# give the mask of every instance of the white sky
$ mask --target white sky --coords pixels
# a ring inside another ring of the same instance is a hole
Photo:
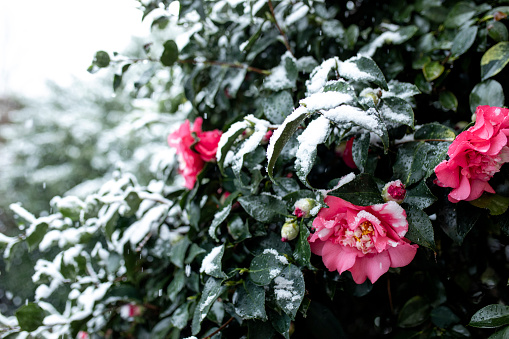
[[[128,45],[133,35],[144,36],[148,34],[149,26],[141,22],[142,12],[136,8],[137,2],[133,0],[0,0],[0,96],[15,94],[31,97],[39,97],[47,94],[46,81],[51,80],[63,86],[70,84],[73,77],[85,80],[93,80],[94,76],[89,74],[86,70],[90,64],[96,51],[100,50],[113,51],[121,51]]]

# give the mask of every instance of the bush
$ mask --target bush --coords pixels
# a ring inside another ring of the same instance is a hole
[[[154,33],[177,24],[184,30],[177,38],[145,45],[145,58],[98,52],[89,71],[113,67],[113,89],[121,91],[130,73],[152,64],[134,85],[132,94],[159,100],[157,95],[173,84],[175,77],[163,82],[158,74],[181,71],[185,97],[192,107],[187,120],[174,128],[167,141],[179,156],[173,171],[155,171],[153,180],[141,184],[135,174],[119,171],[96,192],[82,198],[71,196],[52,199],[53,214],[37,218],[17,204],[13,206],[25,231],[17,237],[0,237],[6,259],[23,244],[48,254],[36,263],[33,279],[38,285],[33,302],[21,307],[13,317],[0,317],[5,333],[27,333],[48,337],[126,337],[175,338],[197,336],[209,338],[270,337],[319,338],[368,337],[421,338],[502,337],[509,329],[507,302],[508,176],[509,111],[504,106],[505,66],[509,60],[506,19],[509,7],[479,2],[431,1],[349,1],[341,4],[316,1],[205,2],[181,0],[178,19],[166,12],[172,1],[140,1],[146,20],[152,20]]]

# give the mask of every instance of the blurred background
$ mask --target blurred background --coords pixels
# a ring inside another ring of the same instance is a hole
[[[134,85],[151,74],[150,81],[178,79],[178,75],[145,62],[129,72],[132,79],[124,81],[115,92],[112,85],[113,75],[119,71],[112,67],[92,74],[87,71],[97,51],[104,50],[111,55],[116,52],[135,58],[147,57],[147,43],[158,53],[158,41],[179,34],[177,29],[158,30],[156,34],[151,34],[150,20],[143,21],[138,0],[46,0],[6,1],[0,0],[0,232],[9,235],[20,234],[12,209],[12,204],[19,205],[39,217],[51,211],[51,200],[54,196],[75,195],[82,197],[96,190],[117,170],[134,172],[140,181],[147,183],[175,158],[166,143],[166,137],[176,116],[165,113],[175,113],[182,100],[180,85],[164,89],[164,93],[142,92]],[[9,315],[26,300],[32,300],[33,288],[31,278],[35,262],[39,256],[36,250],[28,254],[20,249],[10,264],[17,269],[9,269],[0,257],[0,314]]]

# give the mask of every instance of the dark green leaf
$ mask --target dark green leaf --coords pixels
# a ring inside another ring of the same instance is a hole
[[[327,305],[323,304],[316,300],[312,300],[308,309],[306,318],[303,320],[308,328],[313,328],[314,338],[328,338],[343,339],[350,338],[345,333],[339,321],[340,320]]]
[[[461,319],[453,313],[448,307],[442,305],[437,307],[432,310],[430,315],[431,317],[431,321],[437,326],[444,329],[450,327],[455,324],[457,324]]]
[[[431,61],[423,66],[423,74],[426,80],[426,81],[430,82],[436,79],[443,73],[445,69],[443,65],[440,62],[436,61]]]
[[[288,261],[284,255],[278,253],[276,249],[267,249],[261,254],[257,256],[252,260],[249,271],[249,277],[255,284],[263,286],[268,284],[283,271],[284,266],[288,264]]]
[[[326,83],[323,88],[323,92],[333,91],[342,93],[347,94],[354,98],[356,97],[355,89],[346,81],[342,79],[338,80],[331,80]]]
[[[493,304],[494,305],[489,305],[481,309],[474,314],[471,319],[469,326],[485,328],[491,328],[503,326],[509,324],[509,306]]]
[[[458,103],[458,101],[455,95],[450,91],[441,91],[439,95],[439,100],[442,106],[447,110],[451,110],[455,112],[457,111]]]
[[[425,179],[434,173],[434,168],[442,161],[446,158],[449,145],[449,142],[422,142],[410,142],[403,145],[398,150],[396,161],[393,167],[394,176],[398,178],[406,185],[411,185],[422,179]]]
[[[353,142],[352,149],[352,155],[354,162],[359,170],[363,173],[365,169],[366,162],[368,158],[368,154],[370,142],[370,133],[362,133],[360,136],[355,138]]]
[[[496,194],[491,194],[485,193],[479,198],[469,202],[473,205],[480,208],[485,208],[489,210],[491,215],[500,215],[504,213],[509,206],[509,198]]]
[[[410,205],[412,205],[419,209],[424,209],[432,205],[437,199],[431,192],[426,184],[424,180],[416,186],[412,188],[407,190],[407,193],[404,202]]]
[[[243,285],[237,288],[233,297],[235,308],[235,312],[243,319],[256,319],[267,320],[267,315],[265,309],[265,290],[263,286],[258,286],[248,279]]]
[[[30,332],[34,331],[38,328],[43,325],[43,321],[45,317],[45,311],[41,307],[36,304],[32,303],[28,303],[18,309],[15,313],[19,325],[21,330],[24,331]]]
[[[196,306],[192,322],[192,334],[195,335],[200,331],[201,327],[201,322],[206,316],[210,309],[212,305],[219,296],[224,290],[225,286],[221,286],[221,280],[210,277],[205,284],[200,300]]]
[[[184,264],[184,260],[187,249],[191,243],[187,236],[186,236],[176,243],[172,245],[169,254],[170,261],[177,266],[177,267],[182,268]]]
[[[45,236],[48,229],[48,224],[44,222],[40,222],[42,223],[37,224],[33,230],[26,238],[26,242],[28,246],[29,250],[31,250],[35,249]]]
[[[459,2],[455,4],[455,5],[449,13],[444,23],[445,27],[449,28],[453,28],[460,27],[473,17],[476,13],[476,9],[471,3],[465,2]]]
[[[488,339],[507,339],[509,336],[509,326],[506,327],[498,331],[491,335]]]
[[[331,195],[339,197],[356,205],[366,206],[379,203],[383,203],[380,190],[379,191],[378,186],[371,175],[367,174],[360,174],[352,181],[329,193]]]
[[[415,296],[407,301],[401,310],[398,317],[398,326],[404,328],[413,327],[422,324],[429,316],[430,310],[429,312],[430,306],[424,298],[420,296]]]
[[[303,266],[309,267],[311,266],[310,262],[311,252],[309,244],[307,240],[308,236],[309,236],[309,232],[308,228],[304,224],[304,222],[301,222],[299,228],[299,234],[298,239],[293,256],[298,265]]]
[[[271,339],[276,334],[273,327],[269,321],[253,320],[247,320],[248,330],[248,334],[247,338],[252,339]]]
[[[419,89],[420,91],[424,93],[429,94],[432,92],[432,84],[426,80],[423,74],[422,73],[418,73],[420,74],[417,74],[415,80],[415,84]]]
[[[488,33],[488,35],[497,42],[503,41],[507,41],[509,38],[509,33],[506,26],[502,22],[496,21],[494,21],[487,25]]]
[[[273,124],[281,124],[288,115],[292,112],[294,107],[293,100],[292,96],[289,91],[282,91],[275,94],[271,93],[271,95],[267,97],[262,101],[262,105],[265,117]]]
[[[109,66],[110,62],[110,57],[108,53],[104,51],[99,51],[95,53],[94,64],[101,68],[104,68]]]
[[[219,240],[216,233],[218,228],[226,219],[230,214],[233,202],[239,194],[239,192],[235,192],[230,194],[225,202],[225,204],[219,211],[214,214],[214,218],[209,228],[208,232],[210,237],[217,241]]]
[[[281,274],[274,279],[274,292],[276,304],[287,314],[294,320],[305,293],[305,285],[303,276],[301,270],[297,267],[293,265],[288,265],[281,273]]]
[[[277,177],[276,179],[275,177],[273,188],[275,193],[279,196],[285,196],[291,193],[298,191],[300,188],[300,186],[297,181],[291,178],[283,177]]]
[[[422,125],[415,133],[414,136],[415,140],[437,139],[441,139],[453,141],[456,136],[455,132],[450,128],[444,125],[437,123],[431,123]]]
[[[477,34],[477,30],[478,30],[477,26],[471,26],[463,29],[458,33],[452,43],[451,52],[451,56],[457,57],[463,54],[471,47],[475,40]]]
[[[285,339],[289,339],[289,333],[291,322],[291,320],[286,313],[279,314],[274,311],[271,312],[269,312],[269,317],[272,324],[275,330],[279,333],[285,337]]]
[[[509,42],[504,41],[498,43],[485,52],[481,59],[481,77],[483,81],[497,74],[506,66],[509,61]]]
[[[442,204],[438,214],[439,224],[447,235],[455,242],[458,244],[462,243],[465,237],[475,224],[481,215],[482,210],[478,209],[472,208],[470,204],[465,202],[461,202],[454,204],[442,200],[438,202]]]
[[[164,49],[162,54],[160,58],[161,63],[165,66],[172,66],[178,59],[179,52],[176,43],[172,40],[167,40],[163,45]]]
[[[180,305],[173,313],[170,319],[171,319],[171,323],[176,327],[182,330],[182,329],[186,327],[189,319],[189,305],[190,304],[187,303]]]
[[[274,220],[279,219],[283,216],[288,214],[285,203],[277,198],[267,195],[261,195],[259,196],[243,196],[237,199],[241,205],[248,214],[256,220],[262,222],[270,222]]]
[[[223,278],[226,276],[222,271],[222,258],[224,254],[225,244],[216,247],[211,250],[203,260],[200,270],[200,273],[204,273],[208,275],[212,276],[216,278]]]
[[[192,243],[191,248],[190,246],[189,252],[185,260],[185,263],[188,264],[192,263],[195,257],[201,254],[206,252],[206,251],[195,243]]]
[[[351,25],[350,25],[346,31],[345,36],[345,42],[344,44],[346,49],[353,49],[358,39],[359,35],[359,28],[357,25],[353,24]]]
[[[431,249],[435,251],[434,231],[433,230],[432,224],[427,214],[421,210],[415,207],[411,206],[404,206],[407,214],[407,219],[409,226],[408,231],[405,236],[409,240],[417,244]]]
[[[475,113],[477,107],[483,105],[487,105],[499,107],[503,106],[505,101],[504,92],[501,84],[493,79],[490,79],[477,84],[473,89],[470,95],[469,99],[471,112]]]
[[[228,226],[227,224],[229,234],[231,235],[235,242],[240,242],[248,238],[251,238],[251,236],[247,222],[244,222],[240,216],[236,215],[228,221]]]
[[[167,291],[168,297],[169,297],[171,301],[175,302],[177,296],[180,292],[184,288],[186,279],[185,275],[185,271],[183,269],[179,269],[176,274],[173,275],[172,280],[168,286]]]
[[[114,75],[113,84],[113,91],[116,91],[120,86],[122,82],[122,75],[116,74]]]
[[[172,329],[173,325],[170,318],[168,317],[160,320],[153,328],[150,334],[150,338],[161,339],[166,339],[167,335],[170,331]]]

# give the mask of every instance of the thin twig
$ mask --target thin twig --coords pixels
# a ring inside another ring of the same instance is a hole
[[[390,278],[388,278],[387,281],[387,286],[389,302],[390,307],[392,315],[393,313],[394,315],[394,310],[392,298],[390,283]]]
[[[228,321],[215,331],[209,335],[201,339],[209,339],[213,336],[218,333],[228,325],[234,318],[235,317],[231,317]]]
[[[282,36],[287,50],[294,56],[294,55],[289,44],[289,42],[286,35],[279,25],[276,18],[274,11],[273,5],[271,0],[268,0],[268,3],[271,14],[273,16],[274,20],[274,22],[277,28]]]

